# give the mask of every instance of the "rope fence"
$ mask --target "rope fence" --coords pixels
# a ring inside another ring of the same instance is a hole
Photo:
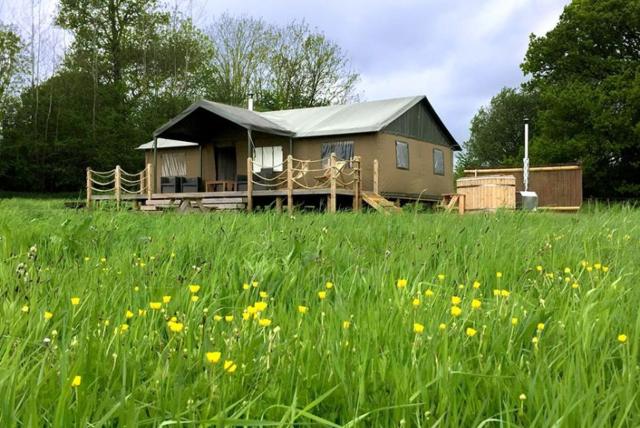
[[[94,193],[102,195],[113,195],[119,208],[123,194],[128,195],[146,195],[147,199],[151,199],[152,187],[152,165],[148,164],[142,171],[136,173],[132,173],[125,171],[118,165],[113,170],[107,171],[97,171],[87,168],[86,173],[86,202],[88,208],[95,199]]]

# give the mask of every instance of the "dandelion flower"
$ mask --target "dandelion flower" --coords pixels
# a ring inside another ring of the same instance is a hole
[[[472,337],[476,335],[477,334],[477,330],[471,327],[468,327],[466,330],[466,335],[470,337]]]
[[[427,289],[424,293],[425,297],[432,297],[434,296],[434,292],[431,289]]]
[[[332,282],[328,281],[329,282],[326,282],[325,286],[327,289],[331,289],[335,286],[334,285]]]
[[[75,375],[71,383],[71,386],[75,388],[79,387],[81,384],[82,379],[81,376],[77,375]]]
[[[80,301],[80,298],[78,297],[73,297],[69,300],[71,300],[71,304],[74,306],[75,306],[79,305]]]
[[[445,330],[447,327],[448,326],[444,323],[440,323],[438,327],[441,331]]]
[[[454,305],[459,305],[461,302],[461,298],[458,296],[452,296],[451,299],[451,303]]]
[[[543,331],[545,327],[545,324],[543,323],[538,323],[537,326],[537,331]]]
[[[343,329],[349,329],[351,325],[351,322],[347,320],[343,321],[342,325]]]
[[[125,317],[128,319],[132,318],[134,315],[133,311],[127,310],[125,314]]]
[[[623,344],[627,342],[628,338],[626,334],[619,334],[617,338],[618,341]]]
[[[424,325],[419,323],[414,323],[413,325],[413,329],[414,333],[419,334],[423,333],[424,329]]]
[[[408,280],[406,279],[398,279],[396,284],[397,288],[405,288],[407,286]]]
[[[45,311],[43,316],[45,320],[49,320],[53,317],[53,313],[48,311]]]
[[[320,300],[324,300],[326,298],[327,294],[327,292],[325,291],[320,291],[317,293]]]
[[[476,280],[476,281],[473,282],[473,285],[472,285],[474,289],[479,289],[481,284],[480,282]]]
[[[306,314],[307,313],[309,308],[306,306],[299,305],[297,309],[299,313],[304,314]]]
[[[221,352],[220,352],[214,351],[216,352],[207,352],[206,354],[206,358],[208,362],[214,364],[218,362],[221,358]]]
[[[451,315],[455,317],[457,317],[461,315],[462,314],[462,310],[460,307],[456,306],[452,306],[450,310]]]
[[[473,299],[471,303],[471,307],[474,309],[479,309],[481,306],[481,301],[477,299]]]
[[[519,321],[517,317],[513,317],[511,320],[511,324],[514,326],[518,324]]]
[[[234,373],[237,369],[237,365],[231,360],[225,360],[223,367],[226,372],[230,374]]]
[[[256,302],[254,306],[257,312],[261,312],[265,310],[266,309],[268,305],[266,302],[260,301],[258,302]]]
[[[170,303],[172,297],[168,295],[166,295],[162,297],[162,299],[163,303],[167,304]]]
[[[29,311],[29,307],[28,305],[24,305],[23,307],[22,305],[21,311],[24,313],[28,313]]]
[[[412,302],[412,304],[415,308],[419,307],[421,303],[420,299],[416,298],[414,298]]]
[[[260,326],[265,327],[266,327],[270,326],[272,322],[271,319],[263,318],[261,318],[258,322]]]
[[[160,302],[150,302],[150,308],[154,310],[158,310],[161,309],[162,305],[162,303]]]
[[[192,284],[193,285],[189,285],[189,291],[193,294],[198,293],[201,287],[200,285]]]
[[[234,316],[232,315],[226,315],[224,318],[226,322],[232,322],[234,318]]]

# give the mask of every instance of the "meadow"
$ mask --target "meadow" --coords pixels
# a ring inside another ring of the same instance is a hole
[[[492,215],[458,215],[408,212],[387,218],[375,213],[297,214],[292,217],[268,212],[253,214],[176,214],[148,215],[130,212],[65,210],[57,200],[0,199],[0,426],[238,426],[487,427],[494,426],[623,427],[640,425],[638,337],[640,333],[640,211],[628,207],[592,208],[575,215],[500,212]]]

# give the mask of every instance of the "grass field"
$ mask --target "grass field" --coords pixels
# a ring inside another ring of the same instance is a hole
[[[576,215],[505,213],[486,215],[405,214],[386,218],[376,214],[299,214],[292,218],[278,214],[147,215],[123,212],[76,212],[59,208],[60,201],[0,200],[0,426],[268,426],[272,425],[469,427],[474,426],[639,426],[640,244],[640,211],[625,208],[595,209]]]

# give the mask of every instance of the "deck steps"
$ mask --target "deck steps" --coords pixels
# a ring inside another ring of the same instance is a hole
[[[398,213],[402,211],[400,207],[397,206],[382,196],[376,193],[367,191],[362,191],[362,197],[363,201],[379,212],[388,215],[394,213]]]
[[[140,206],[140,210],[148,212],[159,212],[165,210],[177,210],[178,212],[199,211],[204,212],[214,210],[242,210],[246,209],[247,198],[243,197],[206,197],[201,199],[195,199],[191,198],[187,199],[170,198],[164,199],[153,199],[145,201],[145,204]]]

